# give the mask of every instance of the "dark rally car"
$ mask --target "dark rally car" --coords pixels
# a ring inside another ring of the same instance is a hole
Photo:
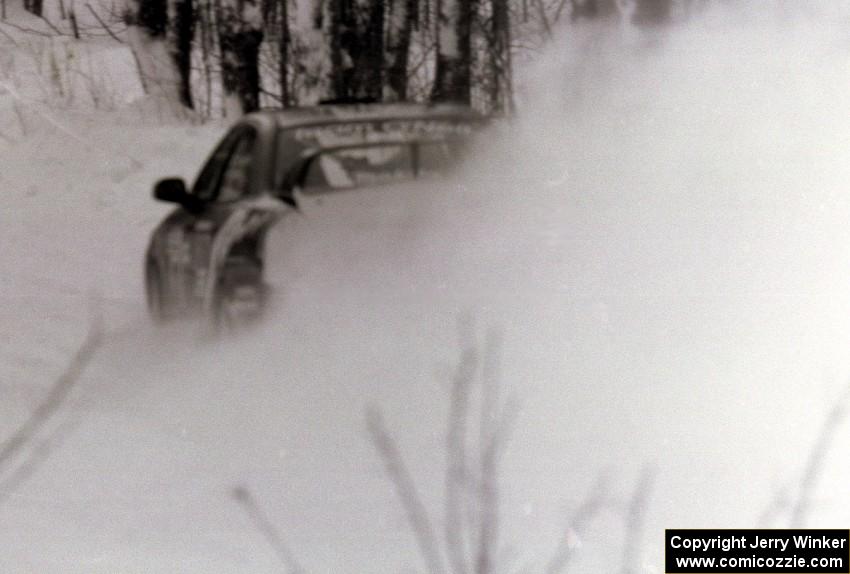
[[[464,107],[403,104],[364,104],[309,107],[249,114],[232,127],[212,153],[190,190],[180,178],[162,179],[154,188],[154,198],[180,205],[155,229],[146,255],[145,272],[147,298],[152,318],[160,320],[201,313],[221,322],[260,314],[267,290],[263,277],[265,236],[273,224],[298,211],[300,202],[306,197],[345,192],[370,187],[400,184],[443,172],[456,161],[465,142],[483,123],[482,117]]]

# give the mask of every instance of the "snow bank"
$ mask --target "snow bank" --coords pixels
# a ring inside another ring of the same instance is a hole
[[[15,50],[7,50],[0,73],[0,79],[5,85],[0,102],[5,110],[17,100],[18,105],[41,105],[51,109],[114,110],[144,97],[144,92],[132,52],[128,46],[111,41],[90,41],[82,42],[66,37],[44,37],[33,35],[18,39]],[[6,131],[15,125],[6,111],[0,118],[0,126]],[[19,131],[25,131],[27,126],[17,126]]]
[[[102,299],[102,311],[119,327],[142,319],[141,255],[152,227],[168,210],[150,199],[152,181],[173,173],[190,178],[220,133],[221,127],[144,126],[144,118],[134,119],[118,114],[47,114],[27,112],[28,134],[5,148],[0,147],[0,187],[5,207],[0,213],[0,266],[5,270],[0,279],[0,333],[6,342],[0,362],[0,379],[13,391],[13,400],[3,400],[2,430],[12,427],[39,395],[44,385],[64,364],[85,331],[92,299]],[[127,129],[128,121],[133,121],[133,129]]]

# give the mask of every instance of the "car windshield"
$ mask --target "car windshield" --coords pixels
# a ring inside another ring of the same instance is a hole
[[[447,142],[428,142],[409,144],[386,144],[340,148],[323,151],[309,158],[301,179],[300,186],[304,194],[319,194],[368,186],[406,182],[415,179],[434,176],[447,170],[457,154],[452,152],[455,146]]]

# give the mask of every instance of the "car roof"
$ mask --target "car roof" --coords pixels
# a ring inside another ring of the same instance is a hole
[[[348,121],[388,120],[397,119],[467,119],[471,121],[480,121],[485,118],[467,106],[454,104],[369,103],[367,104],[339,104],[262,110],[248,115],[247,120],[253,119],[265,124],[272,123],[281,128],[288,128],[321,124],[330,124]]]

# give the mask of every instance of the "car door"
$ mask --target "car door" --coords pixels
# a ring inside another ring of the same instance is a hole
[[[223,224],[240,203],[253,195],[258,174],[255,165],[258,156],[257,149],[258,134],[254,126],[244,125],[233,129],[216,149],[200,173],[192,189],[192,193],[203,201],[204,207],[196,214],[184,209],[177,210],[166,223],[164,240],[167,264],[165,289],[172,304],[183,310],[197,309],[204,296],[210,270],[210,255],[215,236]]]

